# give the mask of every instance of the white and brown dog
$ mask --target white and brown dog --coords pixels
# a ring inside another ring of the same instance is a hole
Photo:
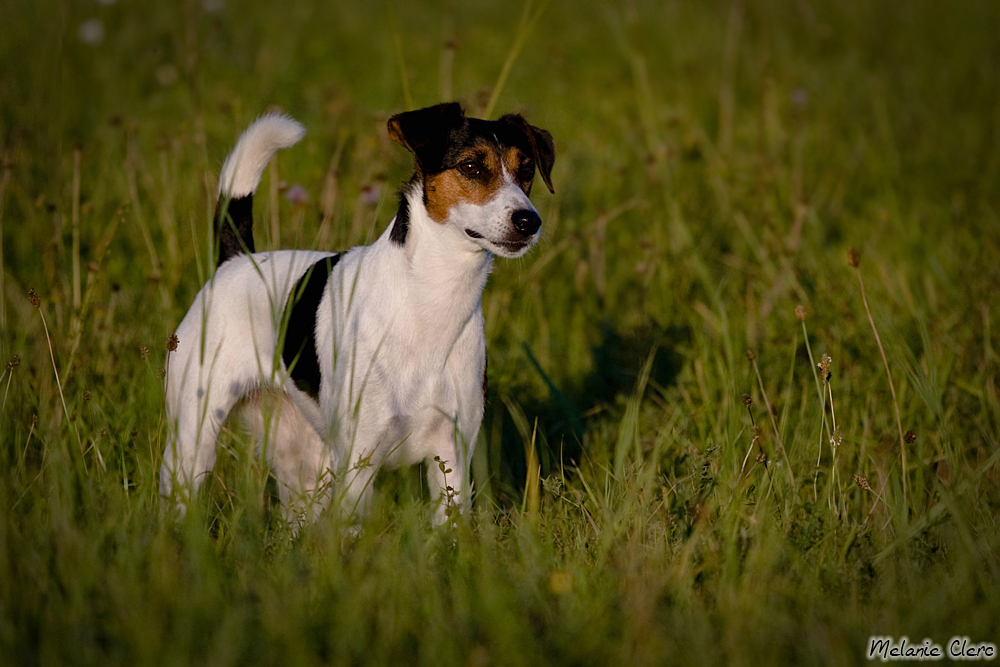
[[[451,486],[445,500],[468,501],[470,462],[483,415],[486,378],[486,355],[481,297],[494,256],[521,257],[538,240],[541,221],[529,198],[536,166],[550,191],[555,148],[550,134],[511,114],[494,121],[467,118],[457,102],[394,115],[388,122],[389,135],[415,155],[416,173],[400,190],[398,213],[375,243],[338,253],[289,250],[255,253],[252,234],[252,197],[267,163],[278,149],[292,146],[305,134],[301,124],[282,115],[266,115],[247,128],[222,168],[216,217],[218,271],[198,295],[178,329],[179,347],[172,355],[166,380],[166,409],[171,430],[160,474],[160,491],[185,505],[214,463],[218,432],[234,409],[250,425],[275,473],[285,514],[291,520],[313,515],[334,496],[347,517],[366,512],[372,479],[379,467],[408,465],[438,457],[456,469],[449,477],[436,463],[427,467],[432,498]],[[447,503],[439,501],[435,519],[443,522]]]

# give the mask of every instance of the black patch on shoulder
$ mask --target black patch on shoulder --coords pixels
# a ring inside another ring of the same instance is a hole
[[[409,187],[408,184],[398,191],[399,206],[390,236],[390,240],[394,243],[400,246],[404,246],[407,236],[409,225],[409,206],[408,199]]]
[[[324,290],[329,280],[333,268],[339,261],[342,255],[338,254],[320,260],[312,265],[294,286],[286,308],[287,318],[287,325],[284,343],[282,347],[282,358],[296,386],[314,399],[318,399],[321,378],[316,345],[316,327],[317,313]]]
[[[255,252],[252,230],[253,222],[252,213],[253,195],[249,194],[242,197],[228,198],[228,206],[226,198],[220,197],[217,203],[214,219],[215,238],[219,248],[217,266],[221,266],[227,259],[240,254]]]

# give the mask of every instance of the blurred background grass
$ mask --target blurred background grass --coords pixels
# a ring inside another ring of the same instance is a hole
[[[999,6],[987,1],[888,3],[675,2],[481,3],[279,3],[188,0],[177,3],[3,1],[4,38],[0,40],[0,359],[9,360],[0,381],[0,651],[21,663],[354,663],[858,663],[871,633],[996,641],[1000,453],[996,294],[1000,281]],[[431,530],[417,475],[385,476],[376,510],[358,541],[343,539],[332,515],[294,538],[273,510],[273,484],[239,432],[228,434],[203,500],[181,526],[161,520],[155,480],[164,432],[160,370],[170,334],[206,275],[206,238],[220,163],[248,121],[277,105],[307,125],[307,139],[278,158],[257,197],[257,247],[343,248],[373,240],[393,216],[393,191],[412,169],[408,155],[388,140],[384,120],[401,109],[455,99],[480,114],[495,96],[495,114],[520,111],[556,137],[555,197],[536,189],[544,239],[527,259],[497,264],[485,295],[491,388],[475,465],[476,507],[456,530]],[[914,431],[904,471],[893,398],[847,249],[859,249],[866,293],[893,377],[902,429]],[[810,369],[825,353],[832,358],[828,385]],[[39,313],[26,298],[29,286],[42,298]]]

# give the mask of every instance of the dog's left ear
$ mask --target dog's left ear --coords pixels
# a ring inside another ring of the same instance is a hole
[[[391,117],[388,122],[388,131],[391,138],[414,154],[420,171],[424,173],[434,173],[441,170],[445,153],[450,143],[449,138],[452,132],[461,128],[468,122],[459,103],[451,102],[397,114]]]
[[[555,158],[555,150],[553,138],[549,132],[531,125],[520,114],[509,114],[501,117],[500,121],[505,121],[517,127],[525,136],[531,148],[532,154],[544,182],[549,191],[554,194],[554,190],[551,180],[551,172]]]

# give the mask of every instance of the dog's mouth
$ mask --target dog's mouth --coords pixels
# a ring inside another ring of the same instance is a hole
[[[517,253],[527,248],[530,244],[527,242],[498,242],[494,244],[510,253]]]
[[[471,229],[464,230],[468,238],[482,242],[478,244],[485,250],[489,250],[503,257],[512,258],[522,256],[533,244],[533,237],[529,237],[523,240],[519,239],[513,240],[508,239],[500,240],[487,239],[483,234]]]

